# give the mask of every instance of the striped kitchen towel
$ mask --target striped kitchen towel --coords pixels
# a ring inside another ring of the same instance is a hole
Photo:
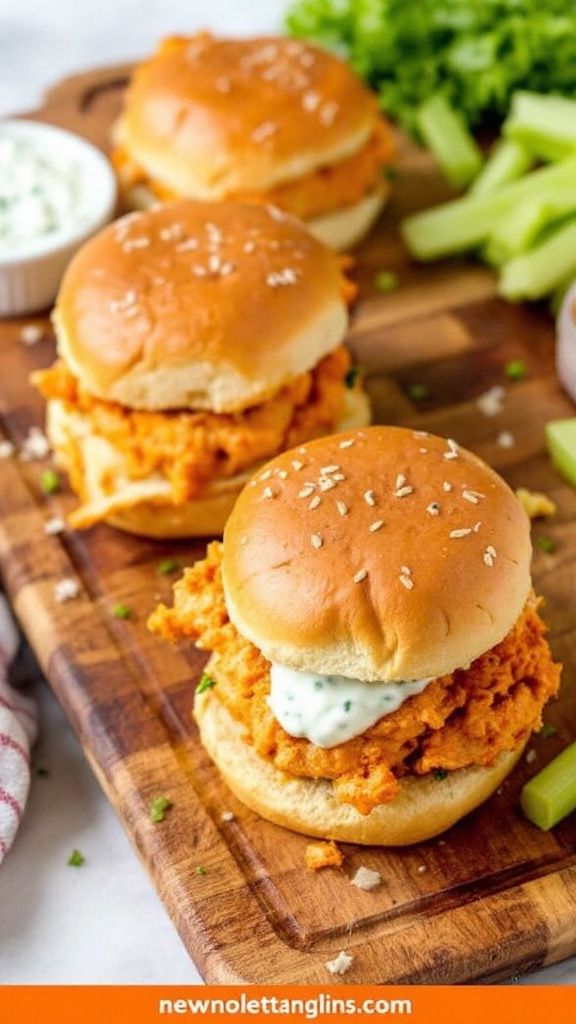
[[[5,597],[0,593],[0,865],[13,842],[26,804],[31,779],[30,760],[30,749],[36,737],[37,729],[37,711],[35,702],[10,683],[10,666],[14,659],[19,646],[19,635]]]

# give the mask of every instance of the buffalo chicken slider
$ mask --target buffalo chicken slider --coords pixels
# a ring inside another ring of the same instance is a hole
[[[342,259],[309,235],[300,222],[272,207],[237,203],[183,201],[124,216],[89,241],[70,263],[58,295],[53,317],[59,358],[51,368],[35,373],[32,379],[47,401],[47,432],[56,456],[81,502],[68,519],[74,528],[85,528],[103,520],[128,531],[157,538],[220,534],[239,490],[258,465],[282,450],[343,426],[368,423],[369,405],[359,379],[353,379],[350,354],[341,344],[347,328],[351,283],[342,274]]]
[[[531,733],[540,727],[542,708],[558,691],[560,668],[553,661],[531,583],[529,521],[512,491],[490,467],[451,440],[402,428],[374,426],[317,440],[274,459],[243,489],[222,537],[174,586],[174,607],[158,606],[150,617],[150,628],[171,640],[189,638],[212,652],[193,708],[204,746],[236,796],[263,817],[297,832],[352,843],[402,845],[424,840],[443,831],[490,796],[516,764]]]
[[[386,202],[391,186],[385,174],[393,159],[393,138],[390,126],[380,114],[376,97],[344,61],[316,46],[287,38],[224,39],[203,33],[196,36],[166,39],[155,55],[135,68],[126,95],[123,110],[113,129],[115,147],[113,156],[122,192],[129,207],[143,208],[152,202],[187,197],[205,200],[230,199],[270,202],[302,219],[310,230],[326,244],[338,250],[348,249],[367,233]]]

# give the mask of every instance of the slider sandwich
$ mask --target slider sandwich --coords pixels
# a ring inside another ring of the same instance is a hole
[[[73,528],[86,528],[103,520],[131,532],[156,538],[219,534],[240,489],[254,470],[277,452],[344,426],[368,423],[370,410],[360,379],[351,372],[351,357],[342,343],[348,325],[348,304],[354,288],[342,273],[342,259],[311,236],[297,220],[269,206],[233,203],[181,201],[126,215],[91,239],[70,262],[57,297],[53,318],[59,358],[51,368],[35,373],[32,380],[47,401],[47,433],[56,457],[81,502],[68,519]]]
[[[165,39],[154,56],[136,67],[128,87],[123,109],[113,128],[114,151],[112,157],[118,173],[121,191],[129,208],[143,208],[153,202],[188,197],[210,201],[226,199],[272,203],[303,220],[309,229],[326,244],[338,250],[350,248],[370,230],[388,198],[390,183],[386,175],[395,156],[391,127],[379,112],[377,98],[344,61],[316,46],[288,38],[224,39],[204,33],[190,37]]]
[[[354,843],[400,845],[422,841],[443,831],[488,798],[511,771],[532,732],[541,726],[543,706],[558,692],[560,668],[553,660],[531,581],[529,520],[512,491],[490,467],[451,440],[399,427],[375,426],[318,439],[273,459],[245,486],[219,542],[174,585],[174,607],[158,606],[149,619],[150,628],[169,640],[192,639],[199,649],[211,651],[193,708],[203,744],[235,796],[263,817],[297,832]]]

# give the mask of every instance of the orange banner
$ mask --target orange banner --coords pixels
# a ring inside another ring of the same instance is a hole
[[[0,989],[0,1021],[4,1024],[34,1024],[53,1019],[58,1024],[104,1024],[161,1024],[168,1021],[184,1020],[223,1024],[228,1020],[243,1024],[283,1020],[288,1024],[314,1021],[320,1024],[340,1024],[359,1015],[369,1022],[397,1019],[421,1024],[549,1024],[550,1020],[574,1020],[576,1011],[576,989],[572,987],[468,986],[464,987],[406,986],[382,987],[332,985],[325,988],[292,986],[200,986],[196,987],[176,986],[6,986]]]

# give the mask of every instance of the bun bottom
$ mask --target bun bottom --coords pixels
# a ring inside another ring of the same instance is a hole
[[[451,772],[440,782],[430,776],[412,777],[402,780],[400,793],[392,802],[378,806],[364,817],[353,807],[335,800],[330,781],[294,777],[280,770],[260,756],[242,739],[243,729],[210,691],[195,696],[194,716],[199,728],[202,743],[229,788],[239,800],[262,817],[287,829],[313,837],[364,845],[403,846],[418,843],[440,834],[489,798],[511,771],[523,752],[524,742],[515,751],[502,753],[493,768],[473,767]]]
[[[337,252],[343,252],[353,247],[366,236],[378,218],[388,199],[390,191],[390,184],[384,180],[379,185],[362,198],[358,203],[315,218],[308,219],[303,222],[308,231],[327,247]],[[124,199],[126,207],[133,210],[146,210],[159,201],[150,188],[141,183],[125,188]]]

